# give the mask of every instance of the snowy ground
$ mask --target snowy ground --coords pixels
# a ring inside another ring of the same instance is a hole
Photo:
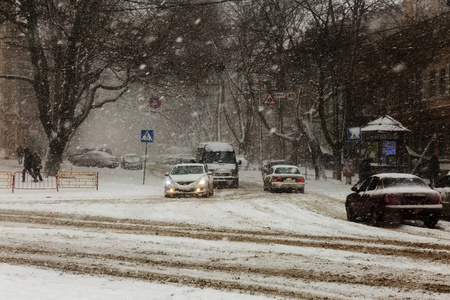
[[[142,171],[99,169],[99,190],[63,190],[57,191],[0,190],[0,299],[284,299],[288,298],[315,299],[448,299],[450,292],[450,222],[441,220],[435,229],[426,228],[418,221],[392,227],[374,228],[361,223],[351,223],[345,220],[344,198],[350,191],[349,186],[332,180],[315,181],[309,175],[305,194],[266,193],[262,190],[261,175],[256,171],[241,171],[241,187],[237,190],[225,189],[216,191],[212,198],[186,198],[164,199],[163,194],[163,174],[167,167],[152,165],[147,171],[144,186]],[[0,160],[0,171],[21,171],[16,162]],[[66,170],[87,170],[66,164]]]

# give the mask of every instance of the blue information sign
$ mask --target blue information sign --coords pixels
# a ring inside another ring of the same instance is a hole
[[[141,130],[141,142],[150,143],[148,142],[153,142],[153,130]]]
[[[353,128],[348,128],[347,132],[348,134],[348,140],[351,141],[361,141],[362,139],[361,128],[359,127],[351,127]]]

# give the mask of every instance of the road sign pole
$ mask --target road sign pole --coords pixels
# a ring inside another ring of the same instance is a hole
[[[145,181],[146,167],[147,153],[147,149],[148,143],[144,143],[146,144],[145,150],[144,163],[143,181],[143,185],[145,185]]]

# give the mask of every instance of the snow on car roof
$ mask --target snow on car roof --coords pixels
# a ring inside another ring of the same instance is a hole
[[[204,143],[204,146],[205,150],[210,151],[215,151],[230,152],[234,151],[233,145],[229,143],[215,142],[206,142],[208,143]]]
[[[178,164],[173,167],[184,166],[204,166],[204,164],[200,163],[180,163],[182,164]]]
[[[103,151],[95,150],[94,151],[90,151],[85,154],[89,153],[93,153],[100,154],[102,156],[107,157],[111,157],[113,156],[108,153]]]
[[[372,176],[376,176],[380,178],[421,178],[417,176],[412,174],[406,173],[379,173],[381,174],[376,174]]]
[[[281,165],[275,165],[271,167],[274,168],[278,168],[282,167],[287,168],[297,168],[298,170],[298,167],[294,165],[288,165],[285,164]]]

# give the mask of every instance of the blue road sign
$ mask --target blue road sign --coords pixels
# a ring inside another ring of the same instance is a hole
[[[348,140],[351,141],[360,141],[362,140],[362,136],[361,129],[360,127],[351,127],[353,128],[348,128],[347,132],[348,134]]]
[[[148,142],[153,142],[153,130],[141,130],[141,142],[150,143]]]

